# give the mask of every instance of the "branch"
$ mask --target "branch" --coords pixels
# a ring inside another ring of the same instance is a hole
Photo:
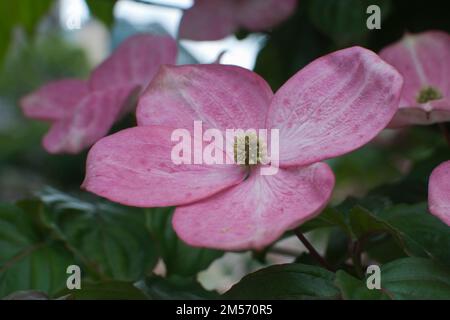
[[[296,257],[300,255],[300,252],[299,252],[286,248],[275,247],[271,247],[269,251],[269,253],[282,255]]]
[[[312,257],[323,267],[333,272],[335,271],[333,267],[320,255],[306,238],[302,233],[299,228],[293,230],[295,234],[302,243],[308,250]]]

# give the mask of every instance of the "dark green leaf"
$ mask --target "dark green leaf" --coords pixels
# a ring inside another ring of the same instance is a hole
[[[58,296],[64,297],[64,299],[75,300],[146,300],[147,298],[143,292],[133,285],[133,283],[117,281],[107,281],[109,282],[89,283],[83,283],[81,289],[67,290],[60,292]]]
[[[48,187],[45,192],[40,193],[40,199],[20,201],[18,205],[28,212],[33,213],[30,219],[34,219],[34,224],[45,230],[45,232],[65,243],[66,248],[73,253],[89,274],[94,277],[107,278],[128,281],[137,280],[151,270],[156,263],[156,250],[145,227],[145,217],[144,212],[137,209],[127,208],[102,201],[96,202],[89,202],[64,194]]]
[[[334,208],[328,207],[317,217],[303,224],[301,227],[302,232],[305,233],[311,231],[315,229],[322,228],[333,227],[338,226],[345,230],[349,233],[351,232],[349,228],[344,215],[340,212]]]
[[[404,251],[395,237],[390,234],[385,234],[377,237],[373,237],[365,243],[364,247],[364,251],[367,253],[369,260],[378,262],[382,264],[401,258],[407,257],[407,255]]]
[[[355,237],[355,232],[359,234],[362,230],[358,230],[356,229],[367,228],[368,226],[364,227],[364,224],[370,224],[370,221],[363,221],[363,219],[370,219],[366,217],[358,218],[358,211],[364,208],[378,212],[384,209],[390,205],[390,203],[386,198],[380,197],[371,196],[361,199],[349,198],[339,205],[335,207],[328,207],[317,217],[305,223],[300,227],[304,233],[318,228],[335,227],[339,227],[349,236]],[[352,220],[354,220],[353,224],[356,230],[352,230]]]
[[[450,270],[430,260],[421,258],[414,258],[410,257],[397,260],[387,264],[381,268],[381,285],[383,289],[391,298],[398,299],[450,299]]]
[[[357,279],[341,270],[336,273],[336,278],[335,282],[341,291],[343,299],[355,299],[360,300],[371,299],[375,300],[382,299],[449,299],[450,295],[450,270],[428,259],[408,257],[396,260],[381,267],[381,290],[375,289],[370,290],[367,288],[366,281]]]
[[[45,292],[51,295],[60,290],[65,286],[67,277],[66,270],[69,265],[74,264],[75,260],[69,251],[68,252],[62,242],[54,239],[49,234],[45,234],[35,223],[33,217],[33,213],[27,212],[19,208],[12,205],[0,204],[0,246],[1,250],[0,261],[0,297],[4,296],[13,292],[21,290],[37,290]]]
[[[392,253],[388,249],[384,253],[376,250],[375,243],[386,238],[381,235],[390,234],[407,254],[413,256],[428,257],[450,266],[450,229],[438,219],[429,213],[425,203],[413,205],[401,205],[391,206],[381,198],[373,197],[363,199],[349,199],[335,209],[327,209],[321,215],[301,227],[307,231],[315,228],[337,226],[355,241],[357,240],[370,247],[379,262],[390,261],[387,257],[396,258],[401,257],[396,246],[390,247],[396,252]]]
[[[309,8],[309,17],[316,27],[322,31],[331,38],[340,46],[358,43],[364,40],[366,35],[370,32],[366,25],[366,21],[369,16],[366,12],[368,5],[378,5],[381,10],[381,19],[383,21],[387,17],[391,10],[392,5],[390,0],[314,0],[308,2]]]
[[[49,298],[47,294],[43,292],[39,291],[28,290],[24,291],[18,291],[11,294],[3,298],[3,300],[49,300]]]
[[[334,285],[334,274],[324,269],[314,266],[299,264],[286,264],[271,266],[257,271],[246,276],[226,293],[224,297],[231,299],[331,299],[339,296],[339,291]]]
[[[344,271],[340,270],[336,272],[336,276],[335,283],[341,291],[343,299],[350,300],[372,300],[389,299],[389,296],[385,294],[382,290],[374,289],[370,290],[368,289],[365,281],[355,278]]]
[[[360,240],[381,233],[388,233],[393,236],[408,255],[432,258],[444,264],[450,265],[450,229],[438,219],[429,213],[426,203],[412,205],[401,205],[371,210],[366,209],[358,205],[354,206],[348,213],[348,224],[353,237]],[[345,205],[341,205],[341,210],[344,210]],[[348,230],[347,227],[342,230]]]
[[[136,286],[143,291],[151,300],[164,300],[185,299],[189,300],[210,299],[219,298],[217,293],[205,290],[199,283],[191,278],[184,278],[176,276],[167,278],[163,278],[158,276],[151,276],[142,281],[141,280]]]
[[[147,213],[147,226],[153,238],[156,242],[160,253],[164,261],[168,275],[175,274],[185,276],[192,276],[205,269],[216,259],[223,255],[221,251],[197,248],[190,247],[180,240],[173,230],[171,222],[173,213],[171,208],[156,208],[154,209],[149,209]]]
[[[387,230],[387,225],[372,215],[370,211],[366,209],[359,206],[356,206],[350,210],[349,218],[350,222],[350,227],[355,238],[358,239],[366,235],[379,233],[383,232]]]
[[[443,223],[437,218],[429,213],[426,203],[412,205],[399,205],[383,211],[376,217],[386,224],[399,240],[401,244],[409,255],[429,257],[449,266],[450,266],[450,228]]]
[[[368,144],[361,148],[350,153],[327,161],[330,165],[336,176],[336,183],[334,197],[340,199],[345,198],[348,194],[355,195],[364,195],[370,190],[377,186],[391,182],[401,176],[400,171],[396,165],[395,157],[391,151],[385,148],[372,144]]]
[[[387,197],[392,203],[397,204],[405,203],[412,204],[427,201],[428,193],[428,178],[435,167],[450,158],[450,150],[439,132],[432,130],[432,127],[427,129],[418,127],[413,127],[398,137],[399,141],[390,147],[395,150],[396,156],[406,163],[413,161],[412,167],[407,175],[400,180],[394,183],[381,185],[370,192],[371,195]],[[375,170],[369,170],[377,173],[382,172],[382,168]]]
[[[325,41],[325,37],[320,34],[311,23],[308,18],[305,6],[301,3],[293,16],[279,26],[269,35],[264,47],[258,55],[254,71],[261,75],[271,86],[273,90],[277,90],[286,80],[297,72],[304,66],[319,56],[329,51],[328,45]]]
[[[117,0],[86,0],[86,2],[89,8],[90,12],[107,26],[110,27],[113,25],[114,19],[114,8],[116,1]]]
[[[350,240],[349,236],[339,228],[331,228],[330,232],[324,258],[329,263],[336,269],[344,264],[348,257]]]
[[[156,248],[145,226],[145,211],[117,205],[103,201],[93,202],[87,202],[48,188],[41,196],[42,201],[46,204],[48,223],[60,239],[64,241],[86,267],[102,278],[109,278],[124,281],[135,281],[151,271],[157,261]]]

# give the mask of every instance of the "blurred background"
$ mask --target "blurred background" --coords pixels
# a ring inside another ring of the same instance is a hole
[[[121,207],[99,199],[79,190],[84,176],[86,152],[76,155],[51,155],[42,150],[41,139],[49,127],[44,123],[24,118],[18,106],[18,99],[49,81],[67,77],[86,78],[91,70],[110,54],[113,49],[128,36],[140,32],[167,34],[177,39],[178,25],[184,10],[192,6],[193,0],[23,0],[11,1],[1,0],[0,8],[0,200],[2,204],[0,224],[0,297],[22,289],[37,289],[53,295],[63,289],[66,276],[64,266],[71,262],[80,263],[87,272],[84,277],[93,280],[135,281],[154,271],[160,275],[171,275],[181,287],[177,292],[196,292],[185,279],[198,279],[205,288],[224,291],[248,272],[269,264],[295,260],[305,249],[288,235],[266,253],[228,253],[188,248],[177,239],[170,227],[168,213],[161,209],[140,210]],[[378,52],[384,46],[400,39],[406,31],[413,33],[435,29],[450,32],[448,1],[354,0],[300,0],[295,14],[271,31],[251,34],[244,29],[219,41],[179,41],[178,63],[212,63],[223,53],[220,63],[238,65],[256,72],[263,76],[275,90],[296,72],[315,58],[340,48],[358,44]],[[388,192],[393,203],[418,203],[426,200],[426,177],[437,164],[450,158],[448,148],[437,127],[429,126],[394,131],[386,130],[372,143],[346,156],[329,161],[338,179],[332,204],[337,204],[349,197],[384,196]],[[342,237],[336,231],[327,229],[307,234],[323,254],[331,236],[336,246]],[[367,30],[365,9],[372,3],[381,7],[382,22],[380,30]],[[134,115],[129,115],[111,130],[115,131],[135,124]],[[160,278],[151,278],[157,284]]]

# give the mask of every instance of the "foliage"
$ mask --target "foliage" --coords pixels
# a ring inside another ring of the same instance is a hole
[[[116,0],[103,0],[99,1],[91,0],[87,0],[86,2],[89,8],[89,9],[94,16],[103,22],[106,26],[110,27],[113,25],[114,19],[113,11]]]
[[[24,0],[20,1],[2,1],[0,4],[0,12],[4,13],[0,22],[0,37],[2,40],[0,43],[0,62],[1,62],[9,47],[10,41],[12,38],[12,32],[15,27],[22,27],[27,32],[28,36],[33,34],[38,23],[45,13],[47,13],[53,2],[52,0],[43,0],[39,1],[29,0]]]

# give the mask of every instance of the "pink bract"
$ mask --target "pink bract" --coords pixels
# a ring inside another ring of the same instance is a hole
[[[407,34],[399,41],[383,49],[380,53],[380,57],[392,65],[402,74],[405,82],[400,101],[399,110],[389,127],[398,127],[417,124],[424,125],[448,121],[450,120],[450,35],[444,32],[438,31],[429,31],[418,34]]]
[[[330,199],[334,184],[334,176],[328,165],[320,161],[349,152],[367,143],[389,123],[396,112],[403,80],[399,73],[371,51],[356,46],[338,51],[316,60],[297,73],[275,95],[261,77],[251,71],[235,66],[211,64],[205,65],[164,66],[140,98],[137,111],[138,127],[129,129],[99,140],[90,151],[87,162],[87,174],[83,185],[87,190],[114,201],[133,206],[147,207],[177,205],[173,220],[174,230],[189,245],[230,250],[259,249],[273,242],[285,232],[320,213]],[[171,160],[171,148],[175,143],[169,139],[172,128],[183,128],[191,132],[195,120],[202,120],[204,128],[229,129],[269,129],[276,128],[280,130],[280,169],[274,176],[260,175],[261,165],[248,169],[236,164],[218,165],[174,165]]]
[[[203,41],[206,40],[219,40],[237,31],[242,27],[250,31],[260,31],[274,27],[290,16],[294,11],[297,4],[297,0],[196,0],[193,6],[185,12],[180,22],[179,33],[180,38]]]
[[[443,163],[433,170],[429,180],[429,200],[428,198],[430,212],[441,220],[450,227],[450,161],[448,161]]]
[[[168,37],[140,34],[126,39],[113,54],[95,69],[88,80],[68,79],[58,80],[47,84],[23,98],[20,103],[26,117],[52,122],[51,128],[43,140],[43,146],[49,153],[77,153],[90,146],[102,137],[106,135],[116,121],[133,106],[133,97],[146,87],[162,64],[174,64],[177,52],[176,42]]]

